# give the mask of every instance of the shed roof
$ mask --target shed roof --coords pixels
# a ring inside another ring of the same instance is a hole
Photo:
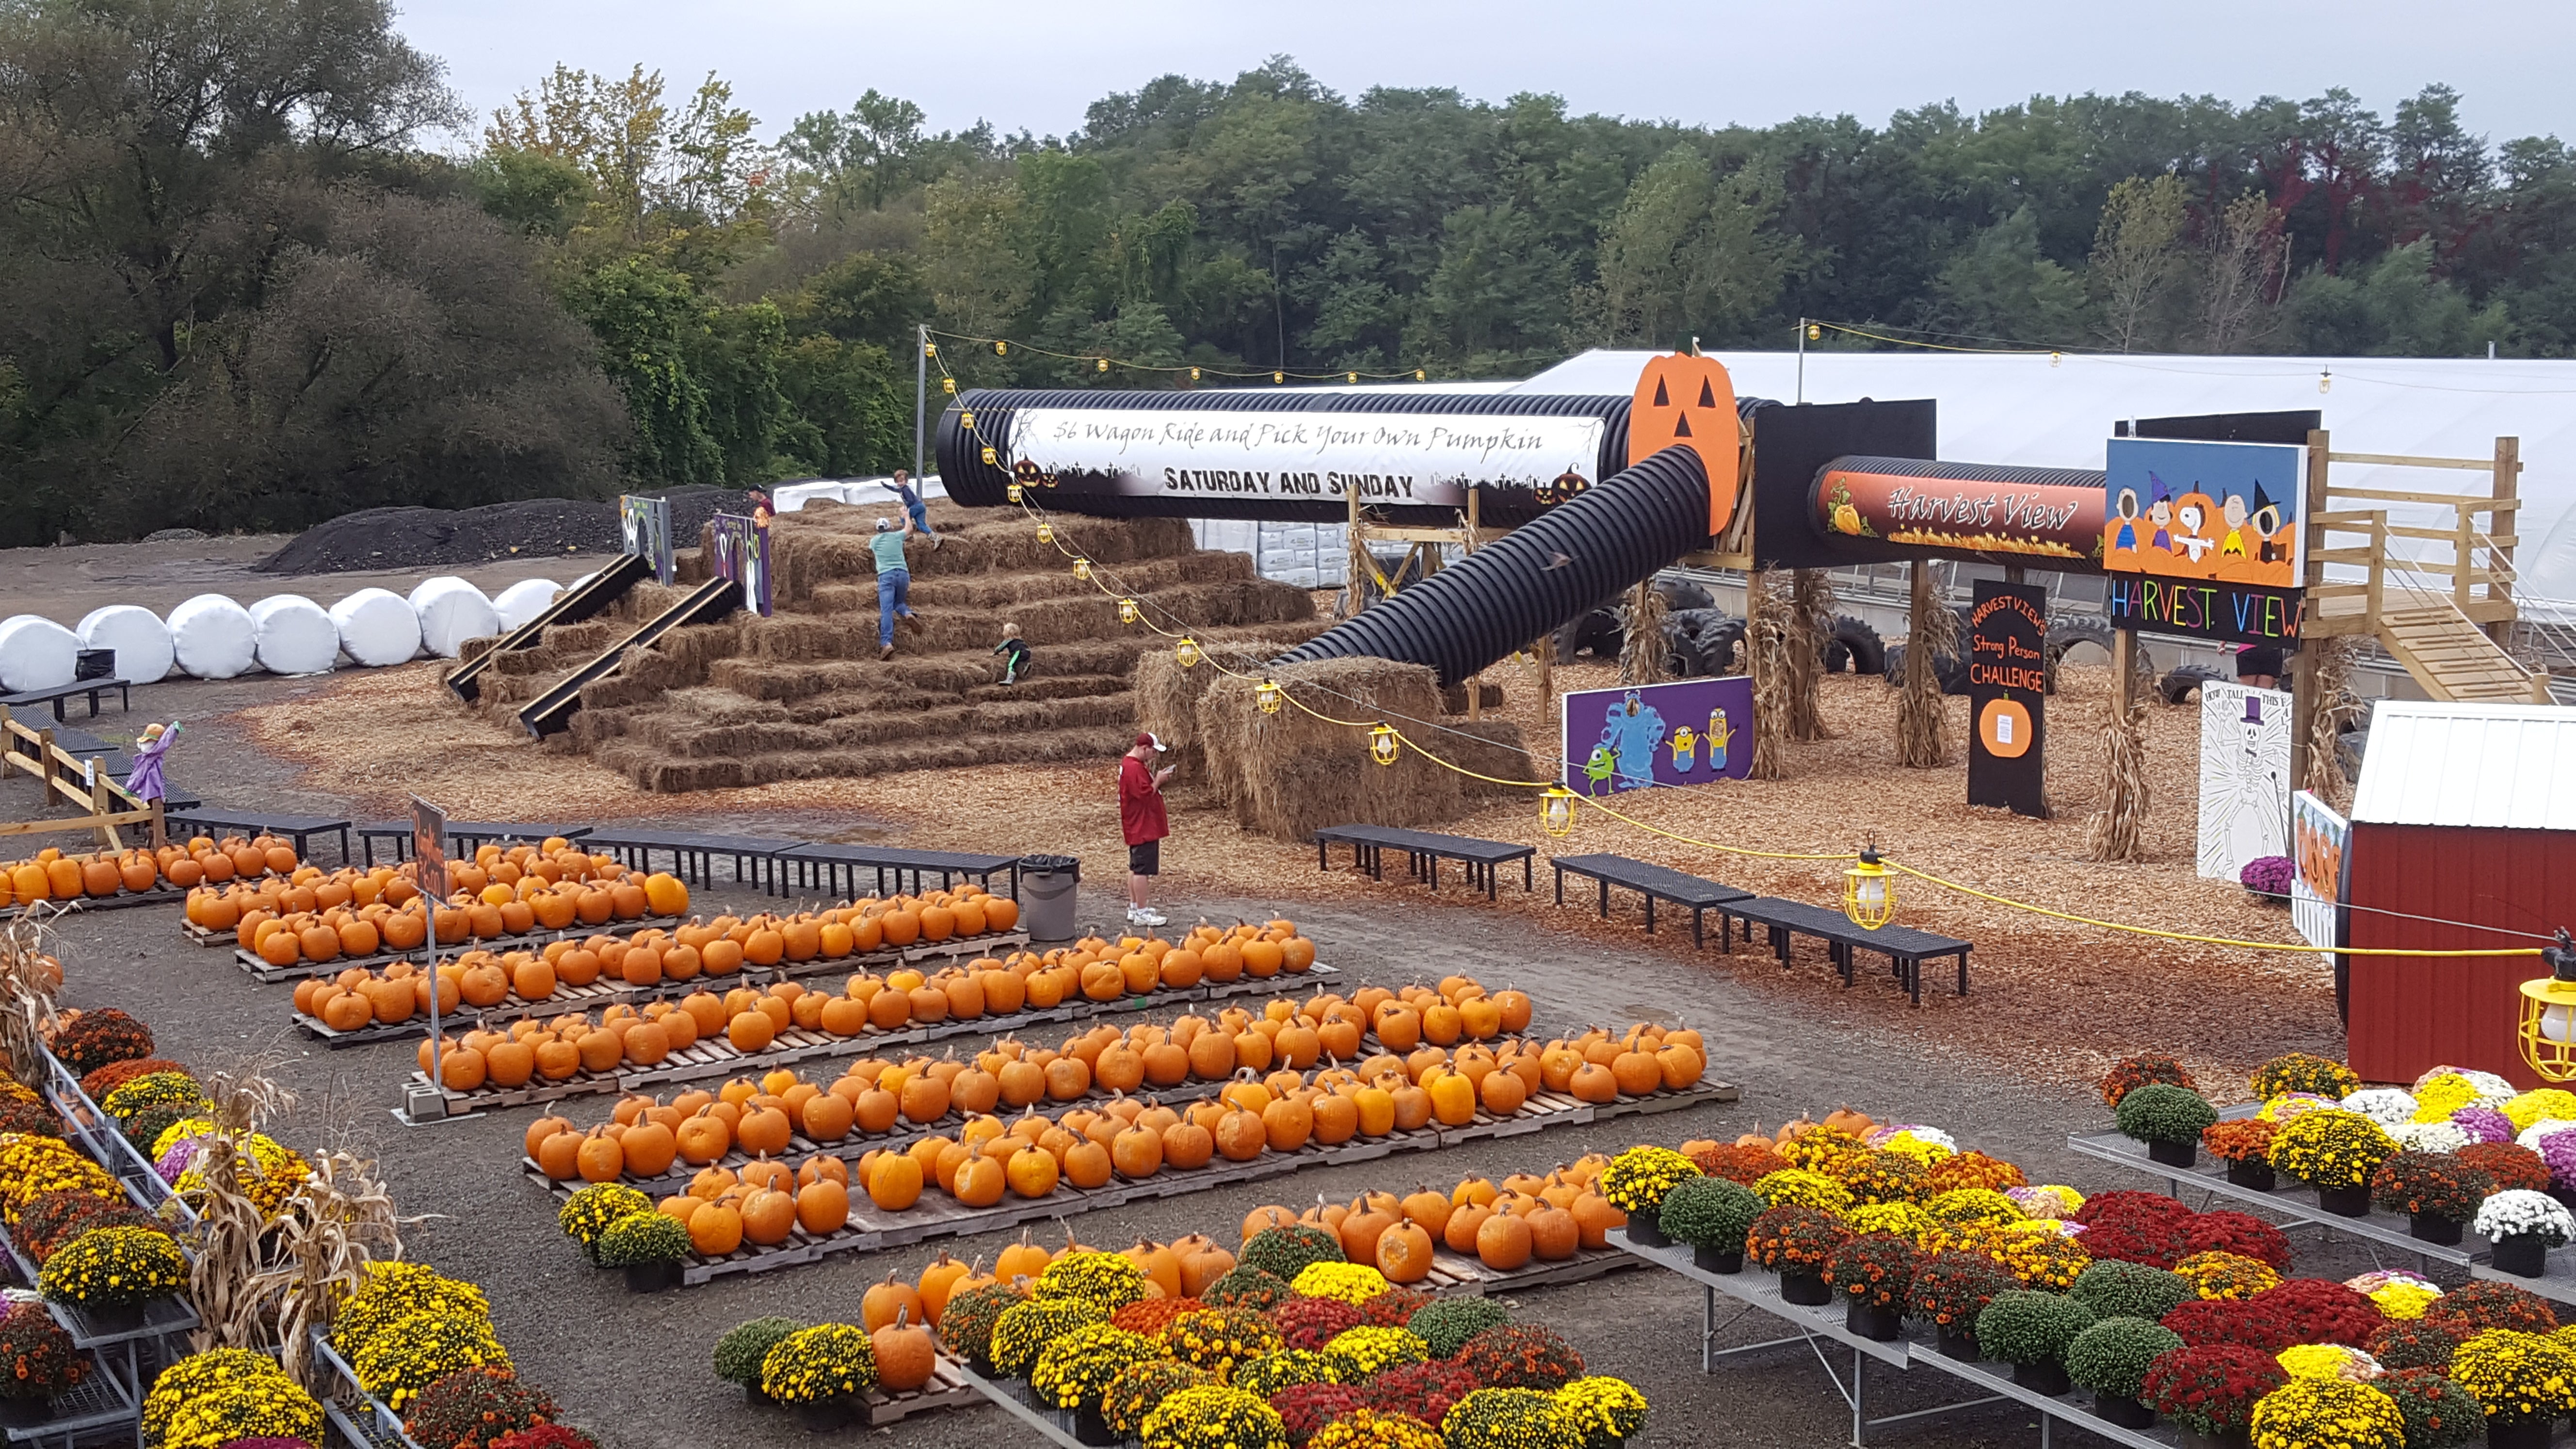
[[[2352,814],[2356,822],[2498,828],[2576,830],[2576,707],[2382,700],[2376,704]]]

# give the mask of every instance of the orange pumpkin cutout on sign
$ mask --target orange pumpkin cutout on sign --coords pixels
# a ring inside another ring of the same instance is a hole
[[[1701,457],[1709,483],[1709,533],[1713,538],[1730,524],[1739,501],[1740,432],[1731,378],[1715,358],[1678,353],[1651,359],[1642,370],[1632,400],[1628,426],[1627,466],[1633,466],[1668,448],[1686,445]]]

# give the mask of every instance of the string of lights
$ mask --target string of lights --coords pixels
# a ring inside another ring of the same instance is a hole
[[[1326,372],[1289,369],[1233,369],[1204,364],[1150,363],[1098,353],[1078,354],[1058,351],[1017,340],[977,336],[925,329],[925,336],[991,349],[996,357],[1008,357],[1013,350],[1092,367],[1099,374],[1115,369],[1203,380],[1209,376],[1232,379],[1268,379],[1276,385],[1294,380],[1304,382],[1427,381],[1427,369],[1419,367],[1385,371],[1346,369]],[[948,372],[932,342],[926,355],[941,362],[943,373]],[[953,377],[947,391],[954,392]]]

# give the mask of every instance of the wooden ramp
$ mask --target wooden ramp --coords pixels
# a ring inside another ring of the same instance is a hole
[[[652,563],[639,554],[622,554],[578,587],[564,591],[550,606],[528,622],[502,636],[492,648],[448,672],[443,681],[464,703],[475,703],[481,692],[480,677],[499,653],[535,648],[547,626],[585,621],[615,604],[634,584],[653,574]]]
[[[671,630],[687,625],[712,622],[732,612],[742,601],[740,586],[733,580],[718,578],[707,581],[674,605],[575,670],[518,712],[519,720],[531,737],[541,739],[569,728],[571,716],[581,708],[580,688],[614,670],[629,650],[645,648]]]
[[[2378,617],[2377,639],[2437,702],[2549,703],[2546,677],[2532,674],[2447,599],[2409,592],[2402,602],[2391,602]]]

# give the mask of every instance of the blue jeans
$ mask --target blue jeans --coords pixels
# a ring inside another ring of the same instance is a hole
[[[877,574],[880,617],[880,648],[889,647],[893,643],[895,619],[899,616],[909,618],[914,614],[908,605],[909,570],[895,570]]]
[[[937,536],[930,526],[927,516],[926,503],[917,495],[906,495],[905,505],[912,527],[918,532],[928,537],[936,538]]]

